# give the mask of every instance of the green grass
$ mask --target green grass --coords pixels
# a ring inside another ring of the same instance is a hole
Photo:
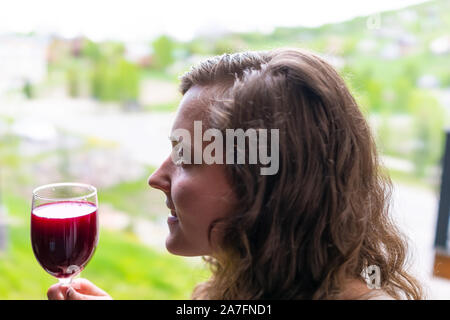
[[[209,271],[180,257],[173,256],[167,253],[157,252],[143,245],[131,234],[123,232],[113,232],[101,230],[99,243],[95,254],[82,275],[106,291],[115,299],[188,299],[196,283],[206,280],[209,275]],[[30,206],[27,200],[5,194],[4,199],[10,215],[14,222],[10,227],[9,232],[10,243],[7,252],[0,255],[0,299],[46,299],[46,294],[48,287],[57,281],[43,270],[35,259],[31,247],[29,233],[29,222]]]

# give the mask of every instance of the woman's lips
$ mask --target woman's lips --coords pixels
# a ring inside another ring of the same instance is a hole
[[[175,211],[173,210],[171,210],[171,215],[168,217],[167,222],[170,224],[174,224],[178,223],[178,218]]]

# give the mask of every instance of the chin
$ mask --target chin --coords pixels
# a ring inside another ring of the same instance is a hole
[[[203,250],[196,250],[195,248],[187,247],[186,242],[183,241],[183,243],[177,243],[174,238],[172,240],[170,236],[166,239],[165,245],[168,252],[174,255],[189,257],[201,256],[208,255],[208,253]]]

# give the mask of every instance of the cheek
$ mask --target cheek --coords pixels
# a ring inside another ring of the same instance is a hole
[[[219,176],[214,172],[203,172],[203,174],[196,176],[181,176],[172,185],[172,198],[175,206],[180,217],[181,222],[187,227],[188,223],[192,223],[192,227],[199,227],[208,228],[211,222],[228,214],[231,210],[234,199],[231,188],[226,182],[224,177]]]
[[[196,215],[196,210],[195,209],[198,205],[199,200],[202,196],[201,189],[201,184],[197,183],[191,179],[187,177],[183,177],[172,183],[172,197],[177,213],[184,216],[186,214],[192,215]]]

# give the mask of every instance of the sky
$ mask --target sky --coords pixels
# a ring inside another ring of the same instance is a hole
[[[199,34],[208,34],[229,31],[250,31],[271,32],[276,26],[302,26],[313,27],[327,23],[344,21],[357,16],[374,14],[381,11],[396,9],[423,2],[425,0],[378,0],[374,1],[348,0],[308,0],[258,0],[195,0],[183,1],[163,0],[159,1],[141,0],[79,0],[75,1],[49,0],[12,0],[0,2],[0,34],[13,32],[24,33],[32,32],[45,33],[55,33],[65,37],[84,35],[94,40],[115,39],[125,41],[148,41],[162,34],[167,34],[181,41],[188,40]]]

